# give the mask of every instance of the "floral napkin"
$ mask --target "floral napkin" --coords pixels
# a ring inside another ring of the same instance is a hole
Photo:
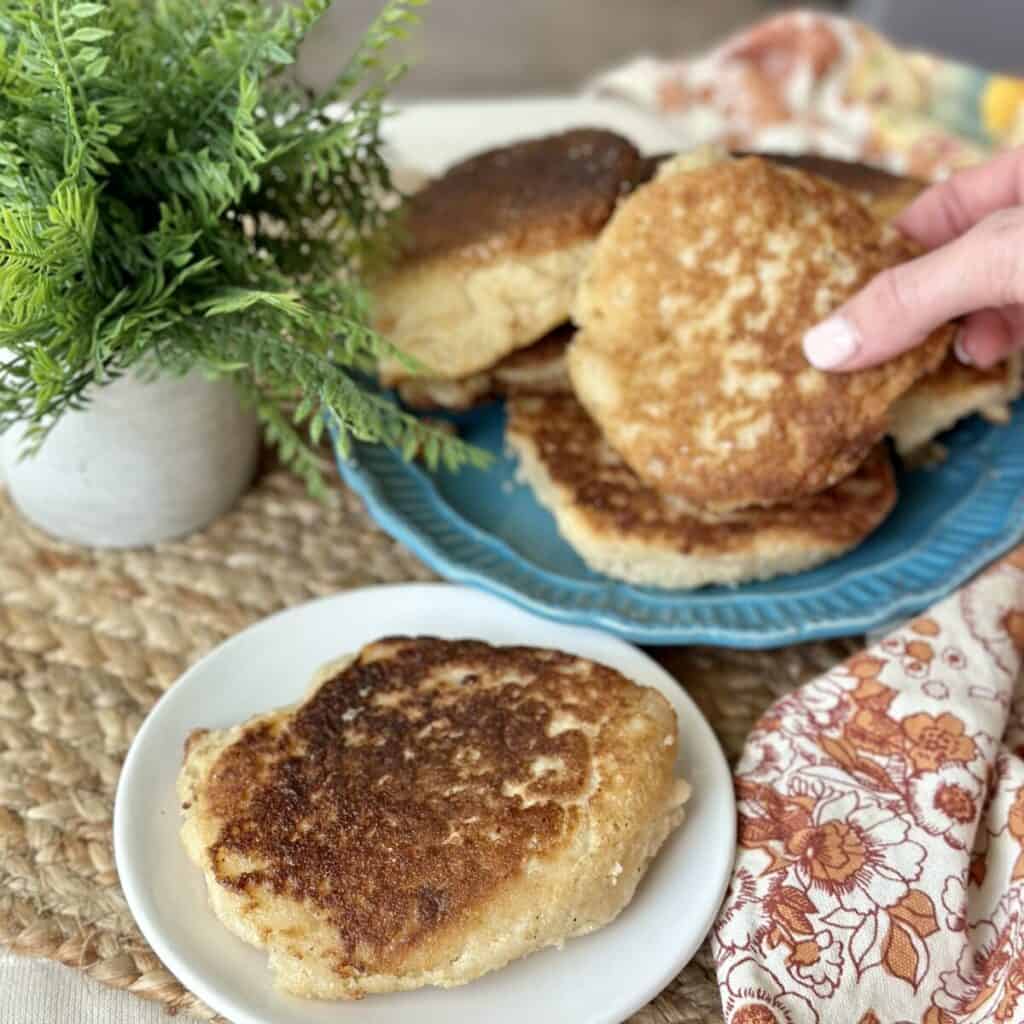
[[[1017,686],[1024,647],[1024,547],[932,610],[770,708],[751,734],[735,775],[739,814],[739,850],[731,886],[712,936],[726,1020],[733,1024],[796,1024],[824,1021],[858,1024],[971,1024],[1024,1021],[1024,688]]]
[[[1024,142],[1024,80],[995,75],[928,55],[903,51],[863,25],[842,18],[801,11],[779,15],[735,36],[704,56],[674,62],[644,58],[600,77],[590,86],[593,92],[622,97],[658,114],[689,145],[713,140],[738,148],[815,153],[868,162],[927,180],[938,179],[956,168],[978,162],[999,148]]]
[[[728,1024],[967,1024],[1024,1022],[1024,688],[1017,686],[1024,647],[1024,551],[1023,547],[939,606],[770,708],[752,732],[736,772],[740,844],[732,884],[712,934],[720,987]],[[899,49],[866,27],[840,18],[800,12],[780,15],[745,31],[703,57],[673,62],[641,60],[598,78],[592,89],[626,98],[661,115],[687,145],[715,140],[737,148],[809,152],[860,160],[933,181],[1024,139],[1024,82]]]

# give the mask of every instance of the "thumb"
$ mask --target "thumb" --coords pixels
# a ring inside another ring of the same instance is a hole
[[[828,370],[859,370],[888,360],[923,341],[933,330],[962,315],[984,308],[998,308],[1024,301],[1024,207],[1016,207],[991,214],[955,240],[916,259],[883,271],[830,317],[804,334],[804,353],[813,366]]]

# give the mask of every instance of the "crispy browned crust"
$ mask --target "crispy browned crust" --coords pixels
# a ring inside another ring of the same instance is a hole
[[[657,154],[641,156],[635,167],[630,191],[651,180],[655,175],[659,167],[666,161],[672,158],[676,154],[663,152]]]
[[[398,637],[373,643],[290,715],[249,727],[217,757],[203,788],[204,812],[219,822],[219,836],[208,853],[217,884],[236,892],[273,894],[312,908],[337,931],[336,971],[353,976],[407,971],[447,930],[471,929],[497,891],[523,870],[529,859],[555,857],[572,835],[594,782],[587,724],[601,725],[602,754],[628,755],[624,719],[636,713],[650,694],[611,669],[556,652],[520,647],[497,648],[480,642]],[[222,866],[239,862],[266,866],[234,875]],[[566,714],[582,726],[557,731],[555,718]],[[537,763],[558,767],[537,772]]]
[[[490,262],[503,253],[551,250],[596,235],[610,216],[619,197],[632,183],[639,154],[630,142],[610,131],[583,128],[490,150],[458,163],[409,199],[404,227],[410,240],[401,267],[439,258],[479,264]]]
[[[570,375],[577,394],[626,462],[652,486],[674,494],[705,514],[724,514],[743,507],[781,504],[822,491],[850,474],[886,432],[891,403],[942,361],[953,332],[945,327],[920,346],[882,366],[852,374],[825,374],[810,367],[802,352],[801,335],[883,269],[918,254],[918,248],[875,217],[854,195],[816,176],[752,157],[659,177],[626,199],[600,238],[575,306],[580,330],[569,352]]]
[[[860,542],[884,520],[897,500],[892,466],[884,445],[878,445],[851,477],[812,497],[790,505],[735,513],[729,520],[703,521],[688,513],[680,503],[644,484],[610,447],[581,405],[572,397],[551,396],[514,399],[508,405],[508,433],[511,441],[529,444],[554,486],[585,522],[592,536],[644,542],[667,551],[710,556],[749,551],[753,542],[770,535],[792,545],[797,543],[811,550],[835,555]]]

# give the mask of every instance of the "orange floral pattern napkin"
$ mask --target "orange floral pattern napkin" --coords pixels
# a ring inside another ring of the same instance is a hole
[[[933,56],[901,50],[864,25],[834,16],[799,11],[779,15],[746,30],[704,56],[677,61],[642,59],[597,78],[591,88],[600,93],[620,96],[659,114],[665,123],[678,129],[683,144],[717,141],[735,148],[817,153],[876,164],[931,181],[990,155],[998,148],[1024,142],[1024,80],[997,75]]]
[[[739,848],[732,883],[711,936],[728,1024],[812,1024],[847,1021],[862,1024],[974,1024],[1024,1021],[1024,688],[1018,685],[1024,641],[1024,554],[1022,547],[970,585],[872,647],[772,706],[751,734],[735,775],[739,812]]]

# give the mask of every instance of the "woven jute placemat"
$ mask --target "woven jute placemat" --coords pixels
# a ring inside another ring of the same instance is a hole
[[[431,579],[431,572],[371,524],[355,497],[339,488],[328,506],[310,499],[293,478],[271,466],[234,511],[197,535],[151,549],[116,552],[93,551],[56,542],[25,523],[0,490],[0,942],[16,953],[52,958],[104,983],[204,1019],[218,1019],[162,966],[138,932],[119,887],[112,852],[113,800],[120,767],[135,732],[158,697],[192,663],[221,641],[269,613],[309,599],[366,584]],[[693,695],[734,759],[753,720],[774,698],[852,651],[853,641],[805,645],[775,652],[741,652],[694,648],[653,652]],[[664,993],[634,1017],[644,1024],[686,1024],[722,1021],[712,961],[705,947]]]

